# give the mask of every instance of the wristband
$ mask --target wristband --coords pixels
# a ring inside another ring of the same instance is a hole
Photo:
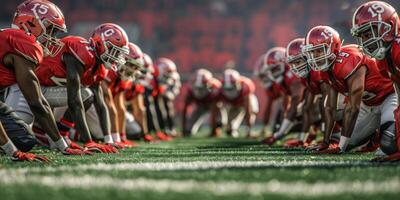
[[[339,148],[342,150],[340,151],[345,151],[350,140],[350,139],[349,137],[342,136],[340,137]]]
[[[16,151],[18,151],[18,150],[15,146],[11,141],[12,140],[8,140],[8,142],[2,146],[1,147],[8,156],[13,156]]]
[[[56,147],[61,151],[64,151],[67,147],[68,149],[68,146],[64,139],[61,137],[59,140],[54,142]],[[50,140],[51,142],[51,139]]]
[[[118,133],[113,133],[111,134],[114,142],[121,142],[120,134]]]
[[[104,138],[104,142],[107,143],[114,143],[113,140],[113,139],[112,135],[105,135]]]

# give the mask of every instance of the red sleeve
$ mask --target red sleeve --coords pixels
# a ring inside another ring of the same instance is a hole
[[[135,85],[135,92],[139,94],[144,94],[145,90],[145,87],[142,85],[139,84]]]
[[[288,86],[292,84],[297,81],[300,81],[300,79],[294,75],[290,69],[288,69],[285,71],[284,78],[285,84]]]
[[[89,44],[86,39],[76,36],[69,36],[62,39],[66,46],[66,51],[72,55],[78,60],[85,66],[85,69],[88,69],[94,66],[96,61],[94,54],[94,53],[89,46]]]
[[[400,66],[400,38],[397,38],[393,43],[391,52],[392,58],[393,61],[395,66]]]
[[[37,42],[35,37],[29,34],[28,34],[21,30],[13,29],[14,30],[9,30],[10,34],[8,38],[11,49],[15,50],[14,54],[15,53],[22,56],[30,61],[35,62],[33,63],[38,64],[42,62],[43,58],[43,50],[39,43]]]
[[[255,85],[253,81],[247,78],[243,77],[242,76],[241,82],[242,80],[242,96],[246,96],[250,94],[255,92]]]
[[[349,77],[360,67],[364,60],[364,57],[362,53],[358,48],[358,47],[354,45],[349,45],[351,46],[345,46],[336,59],[336,63],[333,70],[335,75],[338,79],[345,80]]]

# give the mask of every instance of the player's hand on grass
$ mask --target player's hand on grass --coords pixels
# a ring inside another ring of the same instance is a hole
[[[110,145],[105,145],[97,143],[93,141],[89,141],[83,146],[86,148],[90,151],[94,152],[103,153],[116,153],[119,151],[116,148]]]
[[[386,156],[379,156],[372,159],[371,162],[396,162],[400,161],[400,150],[399,152]]]
[[[329,147],[331,148],[327,148],[327,149],[316,152],[316,154],[341,154],[345,152],[341,150],[340,147]]]
[[[34,161],[45,162],[49,162],[49,159],[47,157],[43,156],[36,155],[32,153],[23,152],[19,151],[16,151],[11,158],[14,161]]]
[[[305,149],[308,152],[313,153],[321,151],[323,151],[329,148],[329,144],[327,144],[323,142],[322,143],[310,146]]]
[[[70,147],[69,147],[65,149],[61,152],[65,155],[92,155],[93,153],[91,151],[82,149],[74,149]]]

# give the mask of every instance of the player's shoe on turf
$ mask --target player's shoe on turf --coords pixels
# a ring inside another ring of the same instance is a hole
[[[122,139],[120,143],[122,143],[120,144],[126,148],[131,148],[136,147],[139,145],[134,142],[126,139]]]
[[[308,134],[308,135],[305,141],[303,146],[306,147],[310,146],[316,138],[316,134],[311,134],[312,133]]]
[[[220,137],[222,133],[221,128],[217,128],[215,129],[211,132],[210,137],[217,138],[219,138]]]
[[[296,148],[303,147],[304,144],[302,140],[296,139],[292,139],[287,141],[286,141],[284,145],[285,148]]]
[[[166,134],[162,132],[157,132],[156,134],[157,138],[161,140],[162,141],[171,141],[172,139],[172,137],[171,137]]]
[[[273,136],[270,136],[261,141],[262,144],[269,145],[273,145],[277,140],[277,138]]]
[[[154,136],[153,138],[150,134],[143,134],[143,140],[146,142],[155,142]]]
[[[41,156],[30,153],[20,151],[16,151],[11,158],[14,161],[34,161],[45,162],[49,162],[49,159],[47,157],[43,156]]]

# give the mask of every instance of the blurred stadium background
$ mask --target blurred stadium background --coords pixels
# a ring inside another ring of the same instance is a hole
[[[266,52],[268,48],[276,46],[286,46],[291,39],[304,35],[310,27],[321,24],[331,25],[339,31],[346,42],[354,42],[349,32],[352,12],[365,0],[54,0],[64,13],[68,27],[69,33],[88,37],[94,27],[103,22],[115,22],[125,28],[131,40],[136,43],[153,58],[164,56],[173,59],[176,63],[184,81],[188,79],[195,69],[202,67],[208,68],[215,73],[219,73],[227,66],[234,67],[242,73],[251,77],[256,58]],[[16,7],[23,0],[2,0],[0,8],[0,22],[1,28],[8,27]],[[387,1],[400,11],[400,0],[391,0]],[[263,90],[258,86],[258,96],[263,108]],[[177,104],[178,112],[183,106],[183,102],[178,98]]]

